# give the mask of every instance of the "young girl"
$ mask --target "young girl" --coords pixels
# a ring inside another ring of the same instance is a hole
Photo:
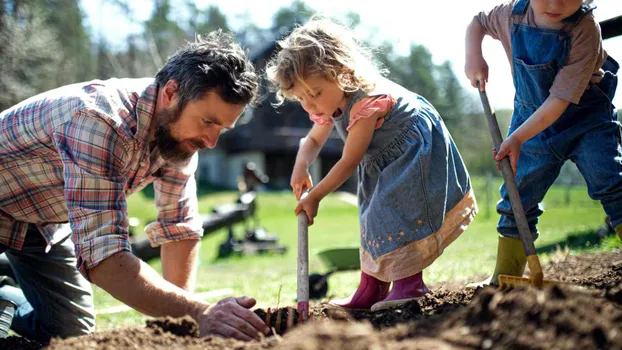
[[[488,68],[481,51],[483,36],[488,35],[501,41],[511,64],[516,92],[512,119],[507,139],[501,145],[495,160],[508,156],[515,172],[517,185],[533,237],[539,236],[536,225],[543,210],[540,202],[557,177],[565,160],[571,160],[577,165],[587,183],[589,195],[596,200],[600,200],[618,235],[622,235],[622,157],[620,145],[620,129],[612,101],[617,83],[616,72],[620,66],[603,50],[599,26],[592,15],[593,5],[579,0],[517,0],[507,2],[475,17],[467,30],[466,41],[466,74],[475,88],[480,81],[482,91],[488,78]],[[498,285],[498,274],[521,276],[524,272],[526,257],[517,230],[506,189],[503,185],[500,191],[502,198],[497,207],[500,217],[497,229],[500,234],[496,267],[490,282]]]
[[[281,50],[268,65],[267,72],[281,103],[285,98],[299,101],[315,124],[301,144],[290,181],[297,199],[312,185],[308,170],[334,127],[345,143],[342,157],[321,182],[311,189],[307,197],[299,202],[294,213],[305,211],[312,225],[320,201],[346,181],[356,169],[358,180],[358,197],[360,220],[360,243],[361,279],[358,289],[348,299],[331,301],[336,305],[348,308],[377,310],[400,305],[430,293],[422,279],[422,270],[428,266],[464,231],[477,211],[469,176],[458,151],[436,110],[424,98],[382,78],[371,62],[368,55],[350,35],[347,29],[328,20],[313,20],[296,29],[280,43]],[[389,294],[390,281],[394,285]]]

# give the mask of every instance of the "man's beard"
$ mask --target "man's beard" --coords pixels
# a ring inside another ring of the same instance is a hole
[[[155,133],[155,142],[163,159],[169,163],[176,164],[181,164],[185,163],[193,156],[194,152],[188,152],[182,148],[182,143],[173,138],[171,134],[172,124],[180,119],[181,111],[177,108],[170,109],[164,109],[155,116],[157,125]],[[198,148],[202,148],[202,145],[198,145],[194,141],[190,140],[188,141]]]

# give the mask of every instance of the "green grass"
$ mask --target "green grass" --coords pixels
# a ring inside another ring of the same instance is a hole
[[[264,255],[216,260],[219,245],[226,236],[226,230],[221,230],[203,239],[196,292],[230,288],[234,295],[247,295],[257,298],[261,306],[294,305],[296,296],[296,268],[297,220],[293,213],[295,201],[290,192],[265,192],[258,195],[258,212],[261,224],[267,231],[278,233],[280,242],[289,248],[285,255]],[[574,187],[568,192],[563,187],[553,187],[544,200],[545,212],[541,218],[539,226],[541,234],[536,244],[543,257],[555,249],[556,245],[569,246],[571,254],[597,250],[610,250],[622,247],[622,243],[613,235],[599,242],[594,233],[604,223],[604,214],[599,203],[589,198],[585,187]],[[489,187],[491,195],[487,204],[484,179],[476,178],[473,184],[481,211],[466,232],[445,250],[444,254],[423,273],[427,282],[456,281],[467,281],[474,276],[482,276],[492,272],[496,253],[496,235],[495,227],[498,217],[494,209],[501,180],[496,178]],[[315,253],[330,248],[358,246],[358,227],[357,208],[340,200],[331,194],[321,203],[319,215],[309,231],[310,272],[326,272]],[[98,330],[144,324],[146,317],[133,310],[114,314],[97,315]],[[156,216],[149,191],[130,196],[128,205],[131,216],[139,217],[143,224]],[[359,274],[355,271],[334,273],[329,280],[329,295],[344,296],[350,293],[357,285]],[[207,212],[215,205],[235,201],[235,192],[218,192],[199,196],[201,212]],[[101,309],[122,304],[100,289],[94,286],[96,308]],[[153,261],[150,265],[160,272],[160,261]],[[238,225],[235,229],[238,236],[242,234],[242,227]]]

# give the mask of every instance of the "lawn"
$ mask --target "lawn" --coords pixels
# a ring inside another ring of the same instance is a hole
[[[290,192],[261,192],[258,197],[258,213],[261,225],[268,231],[278,233],[280,242],[289,248],[284,255],[265,255],[246,257],[238,257],[216,260],[219,245],[227,237],[224,229],[210,235],[203,240],[201,251],[196,292],[230,289],[234,295],[247,295],[257,298],[261,306],[295,305],[296,291],[296,266],[297,220],[293,213],[295,201]],[[541,234],[536,244],[542,258],[546,260],[547,254],[555,251],[558,244],[562,247],[568,246],[571,254],[595,250],[609,250],[622,246],[617,237],[611,235],[600,242],[594,232],[604,223],[604,213],[599,204],[589,198],[585,187],[553,187],[544,200],[545,210],[539,225]],[[482,276],[492,272],[496,254],[496,239],[495,226],[497,218],[494,205],[498,197],[497,189],[502,180],[494,179],[488,186],[490,195],[486,196],[486,181],[482,178],[476,178],[473,183],[481,211],[466,232],[446,250],[440,258],[424,271],[425,282],[460,281],[469,281],[475,276]],[[358,229],[357,208],[339,199],[338,195],[330,195],[321,204],[319,214],[309,232],[310,272],[325,272],[325,268],[316,256],[316,252],[335,247],[356,247],[358,243]],[[97,326],[99,330],[144,324],[145,316],[131,310],[129,311],[97,315]],[[129,198],[129,211],[131,216],[138,217],[143,224],[155,218],[155,210],[148,192],[141,192]],[[338,272],[329,278],[329,296],[346,296],[357,286],[359,274],[354,272]],[[235,192],[215,192],[200,195],[199,205],[202,211],[206,213],[215,205],[233,202],[237,196]],[[94,286],[96,309],[101,310],[122,304],[100,289]],[[160,272],[160,261],[152,261],[150,265]],[[242,235],[242,226],[234,227],[238,235]],[[212,298],[206,300],[215,301],[220,298]]]

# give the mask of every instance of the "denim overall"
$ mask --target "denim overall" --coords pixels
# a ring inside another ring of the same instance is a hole
[[[439,229],[447,212],[453,208],[471,189],[470,178],[459,153],[442,120],[432,105],[422,97],[405,89],[383,78],[373,95],[391,95],[397,102],[386,116],[384,122],[374,133],[370,144],[357,169],[358,181],[357,191],[361,230],[361,246],[375,259],[415,241],[425,238]],[[359,90],[352,97],[341,115],[332,119],[339,135],[345,142],[348,133],[346,129],[349,124],[351,107],[358,101],[369,95]]]
[[[557,177],[566,160],[574,161],[586,182],[590,197],[601,202],[614,227],[622,222],[622,151],[620,147],[620,125],[612,102],[617,84],[618,63],[609,56],[601,68],[606,72],[599,84],[591,84],[577,104],[571,104],[558,120],[549,127],[522,145],[516,173],[516,181],[532,235],[536,239],[538,218],[543,212],[541,201]],[[536,111],[546,100],[556,75],[565,64],[570,51],[571,39],[569,31],[536,28],[517,23],[516,19],[525,15],[529,5],[529,0],[519,0],[513,7],[512,14],[515,19],[512,29],[512,46],[514,83],[516,91],[513,114],[508,135],[512,133]],[[500,190],[502,198],[497,204],[497,210],[500,215],[497,231],[505,237],[519,238],[505,185]],[[576,13],[564,20],[565,27],[574,25],[594,9],[584,4]]]

